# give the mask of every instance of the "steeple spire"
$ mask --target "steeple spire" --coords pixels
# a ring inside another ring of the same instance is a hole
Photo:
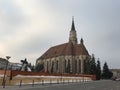
[[[69,42],[72,42],[73,44],[77,44],[77,36],[74,23],[74,17],[72,17],[72,24],[70,33],[69,38]]]
[[[71,31],[75,31],[74,19],[74,17],[72,17],[72,22]]]
[[[82,37],[80,41],[82,45],[84,42],[83,38]]]

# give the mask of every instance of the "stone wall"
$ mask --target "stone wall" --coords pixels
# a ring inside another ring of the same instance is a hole
[[[91,75],[81,74],[58,74],[54,73],[52,74],[48,73],[34,72],[20,71],[14,70],[10,71],[12,70],[7,70],[6,75],[9,77],[13,76],[12,77],[19,75],[30,76],[62,76],[60,75],[65,76],[73,77],[71,76],[78,77],[88,77],[92,79],[90,80],[96,80],[96,79],[95,75]],[[4,74],[4,70],[0,70],[0,74],[3,75]]]

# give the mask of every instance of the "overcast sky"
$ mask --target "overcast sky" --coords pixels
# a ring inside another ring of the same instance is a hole
[[[0,0],[0,57],[6,58],[4,57],[7,55],[11,56],[10,62],[20,62],[21,59],[27,58],[30,63],[35,64],[37,58],[41,56],[46,50],[52,46],[68,42],[69,33],[71,26],[72,20],[72,16],[74,16],[75,22],[75,26],[76,28],[78,41],[82,38],[84,39],[84,43],[86,47],[90,54],[94,53],[96,58],[99,58],[102,63],[102,64],[106,61],[108,64],[110,68],[120,68],[120,0]]]

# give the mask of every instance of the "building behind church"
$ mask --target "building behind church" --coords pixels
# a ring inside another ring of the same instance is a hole
[[[72,20],[72,24],[69,36],[69,41],[65,43],[58,45],[55,46],[50,48],[41,56],[36,60],[36,66],[40,64],[42,64],[44,67],[44,72],[53,73],[63,73],[80,74],[85,73],[85,67],[86,69],[84,62],[88,60],[90,60],[91,57],[88,52],[84,44],[84,39],[83,41],[82,37],[79,43],[77,39],[77,34],[75,29],[74,20],[73,18]]]

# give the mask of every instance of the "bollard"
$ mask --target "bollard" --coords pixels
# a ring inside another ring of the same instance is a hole
[[[33,79],[32,85],[34,88],[34,81]]]
[[[62,84],[62,80],[61,78],[61,82]]]
[[[81,82],[81,79],[79,79],[79,82]]]
[[[44,85],[44,80],[42,80],[42,85]]]
[[[64,78],[63,80],[63,85],[64,83]]]
[[[59,84],[59,80],[57,80],[57,84]]]
[[[52,84],[52,80],[50,78],[50,84]]]
[[[72,78],[72,82],[73,84],[73,80]]]
[[[69,84],[69,80],[68,78],[68,82]]]
[[[20,82],[19,89],[22,85],[22,80],[20,80]]]

